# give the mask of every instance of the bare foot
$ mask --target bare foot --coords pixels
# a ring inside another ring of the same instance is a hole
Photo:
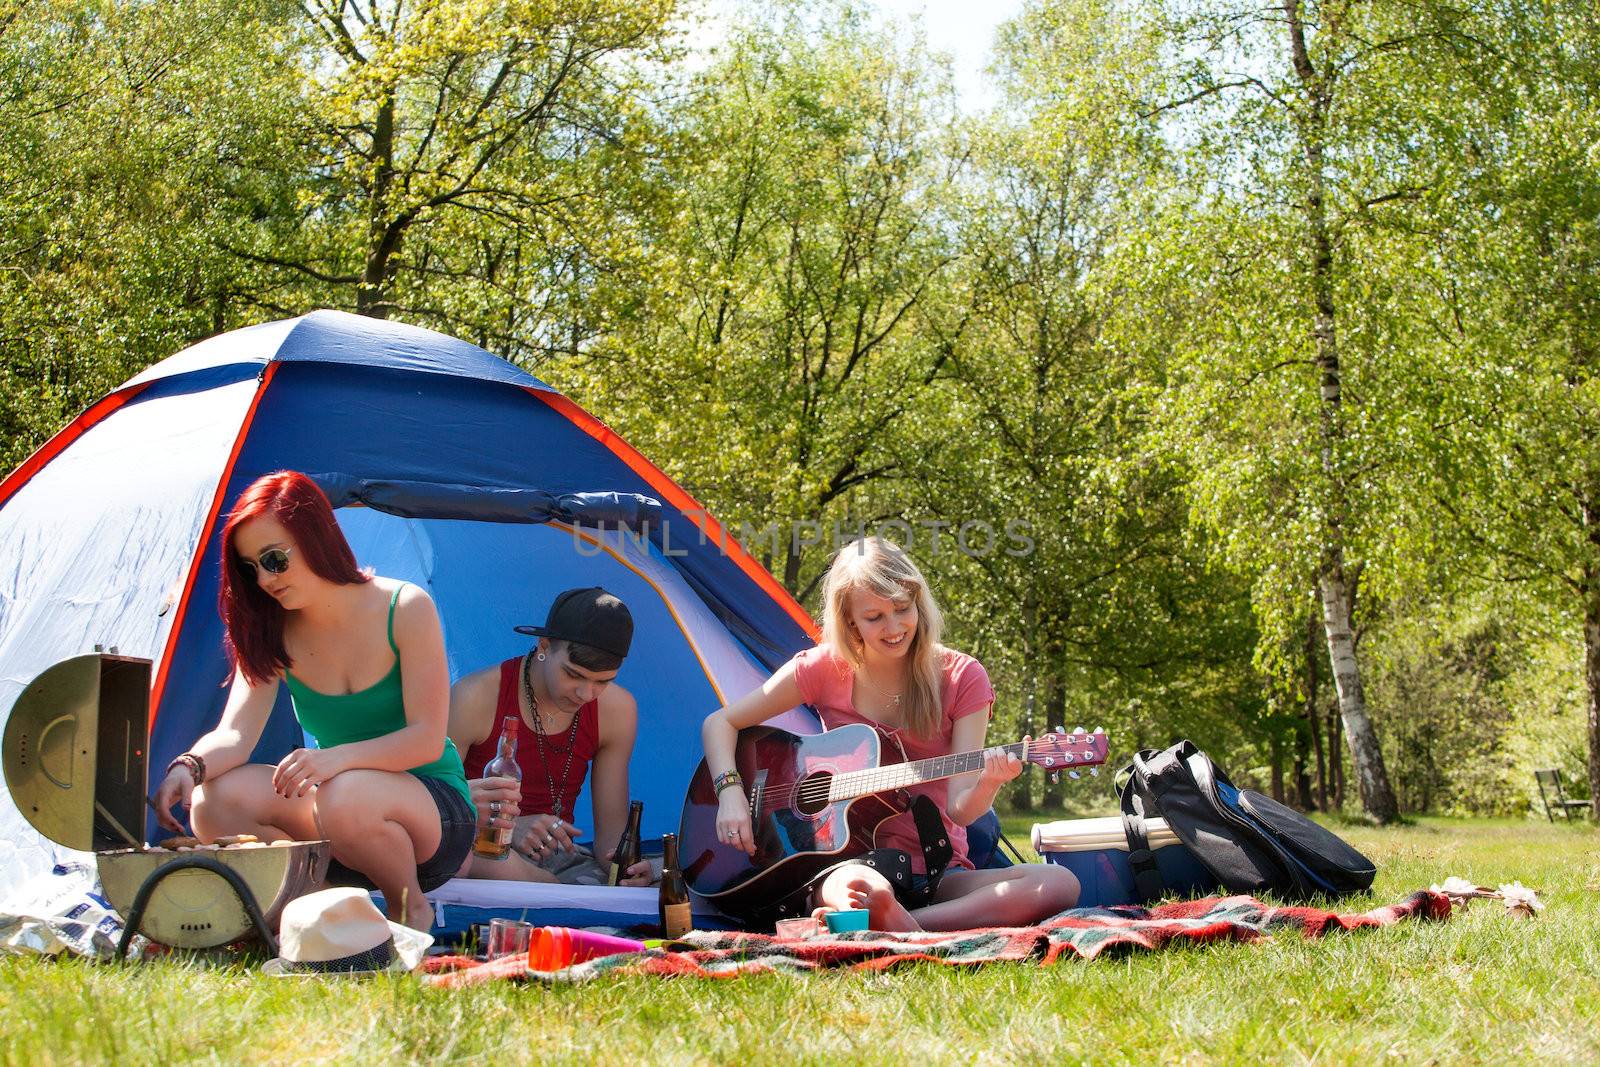
[[[922,927],[912,915],[896,898],[891,887],[887,885],[877,885],[862,878],[855,878],[846,883],[846,889],[858,907],[865,907],[869,914],[869,929],[889,932],[908,932],[921,931]]]
[[[430,932],[434,921],[433,907],[424,894],[407,892],[400,893],[401,899],[398,905],[388,904],[386,917],[392,921],[426,933]]]
[[[420,907],[408,907],[404,918],[398,918],[394,920],[407,926],[425,933],[431,932],[434,921],[434,911],[430,902],[424,897],[420,899]]]

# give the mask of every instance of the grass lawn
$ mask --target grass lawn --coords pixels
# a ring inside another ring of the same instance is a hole
[[[922,964],[882,974],[831,973],[724,980],[612,979],[578,987],[504,986],[458,991],[429,990],[408,979],[336,982],[264,979],[245,969],[209,970],[167,961],[129,969],[0,957],[0,1054],[6,1063],[375,1062],[583,1062],[756,1063],[1090,1061],[1115,1063],[1600,1061],[1600,834],[1584,825],[1430,819],[1392,831],[1352,828],[1340,831],[1380,865],[1374,900],[1385,904],[1454,873],[1492,887],[1516,878],[1538,890],[1548,907],[1536,921],[1512,921],[1496,901],[1480,901],[1448,923],[1410,924],[1311,942],[1289,935],[1257,945],[1220,944],[1088,962],[1067,958],[1057,965],[995,964],[971,970]],[[1026,841],[1026,819],[1007,827]]]

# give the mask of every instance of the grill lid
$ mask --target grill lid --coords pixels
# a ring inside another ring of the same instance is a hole
[[[143,828],[151,661],[107,654],[89,654],[66,659],[45,670],[20,693],[5,726],[0,752],[6,784],[19,811],[39,833],[63,846],[84,851],[100,851],[141,842]]]

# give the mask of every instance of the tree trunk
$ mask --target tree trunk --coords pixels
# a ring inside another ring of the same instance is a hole
[[[1045,697],[1045,729],[1063,724],[1065,716],[1066,691],[1065,686],[1054,666],[1045,675],[1044,683]],[[1058,813],[1064,806],[1064,787],[1059,780],[1052,781],[1050,776],[1046,775],[1042,786],[1041,809]]]
[[[1585,657],[1588,698],[1587,732],[1588,740],[1588,777],[1591,794],[1591,808],[1594,819],[1600,822],[1600,598],[1592,592],[1587,600],[1585,615]]]
[[[1600,563],[1592,562],[1584,567],[1582,588],[1584,600],[1584,640],[1587,699],[1587,767],[1593,817],[1600,822]],[[1585,501],[1583,516],[1592,542],[1600,538],[1600,500]]]
[[[1316,770],[1316,810],[1328,811],[1328,778],[1321,717],[1318,711],[1319,691],[1318,652],[1318,621],[1314,615],[1308,618],[1306,654],[1306,691],[1305,716],[1315,754]]]
[[[1309,730],[1315,728],[1312,720],[1297,724],[1293,768],[1297,804],[1301,811],[1315,810],[1317,806],[1313,792],[1308,760],[1310,749]]]
[[[1306,759],[1310,754],[1310,736],[1306,732],[1311,723],[1301,723],[1294,733],[1294,801],[1301,811],[1317,811],[1317,793],[1312,792],[1310,781],[1310,761]]]
[[[1284,779],[1283,756],[1283,743],[1281,735],[1274,732],[1269,741],[1270,779],[1270,796],[1279,803],[1286,803]]]
[[[1294,71],[1299,81],[1304,104],[1297,130],[1305,163],[1306,190],[1304,212],[1314,312],[1312,334],[1321,395],[1319,434],[1325,487],[1322,564],[1318,578],[1324,624],[1340,709],[1364,808],[1379,824],[1395,821],[1398,811],[1379,745],[1366,708],[1352,630],[1352,589],[1346,569],[1345,540],[1348,495],[1343,459],[1346,431],[1342,415],[1341,367],[1337,328],[1334,239],[1328,215],[1326,144],[1328,115],[1332,109],[1337,67],[1318,70],[1309,57],[1299,0],[1282,0]]]
[[[1015,813],[1025,813],[1033,810],[1032,797],[1034,780],[1038,773],[1033,763],[1024,763],[1021,775],[1008,786],[1010,810]],[[1035,729],[1035,716],[1037,677],[1031,680],[1026,702],[1022,726],[1024,735],[1037,736]]]
[[[1398,807],[1389,781],[1380,746],[1366,709],[1363,686],[1354,647],[1348,587],[1340,561],[1335,557],[1322,581],[1324,624],[1343,725],[1357,779],[1359,796],[1366,812],[1379,823],[1391,823],[1398,817]]]
[[[782,581],[785,589],[795,596],[799,596],[799,580],[801,564],[800,547],[797,542],[797,535],[792,531],[785,549]]]
[[[386,318],[388,310],[388,285],[392,257],[397,248],[402,231],[390,217],[390,194],[394,178],[393,155],[395,107],[393,96],[388,96],[381,103],[373,125],[371,159],[374,172],[368,202],[368,238],[362,276],[357,291],[357,313],[376,318]]]
[[[1333,810],[1343,810],[1345,802],[1345,784],[1343,764],[1342,737],[1338,708],[1336,704],[1330,707],[1327,724],[1327,731],[1329,755],[1329,771],[1332,794],[1332,802]]]

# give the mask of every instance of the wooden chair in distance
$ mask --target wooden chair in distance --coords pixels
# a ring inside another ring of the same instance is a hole
[[[1588,812],[1591,803],[1587,800],[1569,799],[1564,796],[1559,770],[1552,768],[1536,770],[1535,775],[1548,820],[1554,822],[1552,807],[1561,809],[1569,822],[1573,811]],[[1555,796],[1552,802],[1551,792]]]

